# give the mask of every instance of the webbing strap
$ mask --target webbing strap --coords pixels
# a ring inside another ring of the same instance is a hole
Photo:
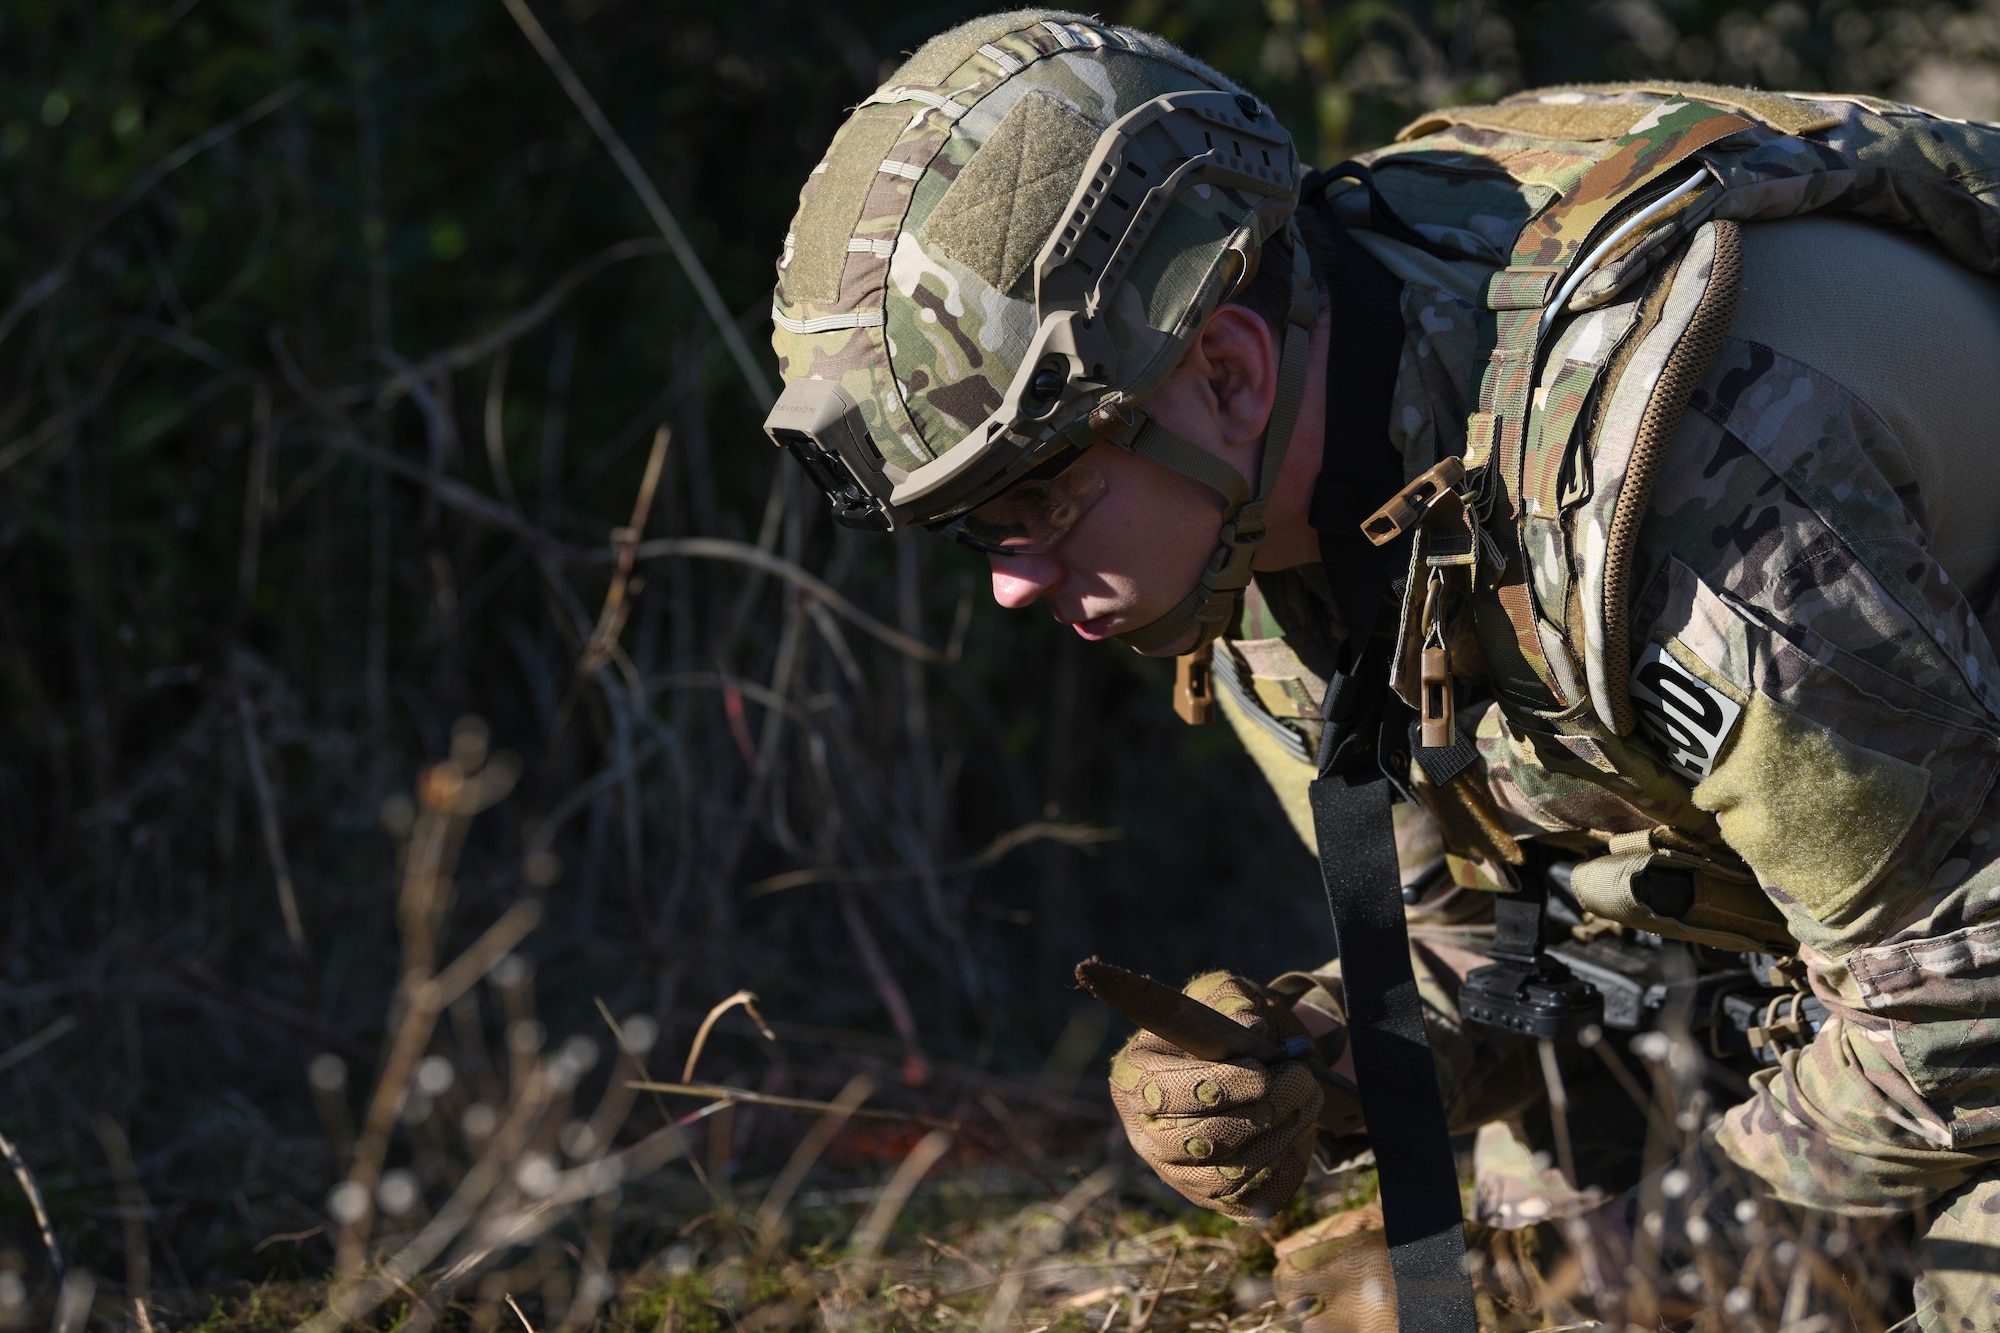
[[[1295,218],[1286,229],[1292,252],[1291,299],[1272,411],[1268,420],[1257,496],[1268,502],[1275,493],[1303,403],[1310,371],[1311,340],[1322,302],[1312,276],[1310,257]]]
[[[1359,523],[1403,482],[1401,461],[1389,443],[1387,428],[1404,338],[1400,283],[1336,226],[1330,297],[1335,313],[1328,353],[1324,460],[1310,510],[1327,576],[1350,638],[1323,700],[1319,774],[1309,791],[1324,885],[1335,929],[1359,1094],[1378,1168],[1400,1333],[1476,1333],[1455,1164],[1409,953],[1383,751],[1400,746],[1410,713],[1388,690],[1389,636],[1373,633],[1397,560],[1407,558],[1407,540],[1376,548],[1363,537]]]
[[[1237,470],[1218,456],[1161,425],[1157,419],[1149,415],[1130,445],[1131,449],[1219,493],[1226,501],[1226,512],[1232,514],[1251,497],[1249,485]]]
[[[1402,285],[1344,230],[1334,226],[1329,299],[1335,311],[1327,351],[1323,460],[1308,514],[1319,535],[1327,580],[1348,637],[1342,668],[1351,672],[1370,639],[1385,587],[1401,572],[1410,551],[1407,537],[1379,548],[1363,537],[1360,524],[1405,482],[1403,462],[1387,437],[1388,422],[1404,344]],[[1332,222],[1322,196],[1315,200]]]
[[[1303,241],[1294,224],[1289,230],[1293,267],[1292,296],[1271,413],[1267,420],[1258,489],[1253,499],[1243,478],[1225,462],[1160,425],[1149,416],[1127,446],[1220,492],[1226,500],[1217,549],[1195,587],[1169,611],[1150,622],[1118,637],[1137,652],[1155,652],[1180,644],[1191,628],[1200,628],[1200,636],[1182,653],[1206,647],[1224,631],[1251,576],[1257,548],[1265,535],[1264,508],[1272,496],[1296,425],[1310,370],[1310,345],[1319,303]]]
[[[1309,377],[1312,331],[1309,323],[1305,328],[1290,327],[1284,340],[1275,397],[1267,428],[1266,444],[1263,454],[1258,495],[1267,500],[1274,494],[1290,442],[1297,425]]]
[[[1312,782],[1310,794],[1323,879],[1336,934],[1358,1092],[1377,1166],[1400,1333],[1477,1333],[1456,1170],[1409,951],[1390,809],[1390,786],[1380,775],[1357,785],[1331,773]]]

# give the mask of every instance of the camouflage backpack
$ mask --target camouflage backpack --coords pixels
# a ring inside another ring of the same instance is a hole
[[[1743,275],[1737,224],[1827,211],[1926,233],[1957,261],[1982,274],[2000,269],[2000,127],[1954,121],[1880,99],[1774,94],[1696,85],[1610,85],[1525,91],[1496,105],[1445,109],[1420,119],[1367,161],[1385,182],[1399,171],[1510,182],[1519,221],[1506,267],[1493,273],[1482,295],[1494,331],[1461,456],[1443,460],[1369,520],[1367,537],[1380,543],[1415,534],[1392,685],[1426,723],[1426,747],[1452,738],[1452,676],[1483,675],[1511,727],[1579,779],[1610,779],[1628,789],[1665,786],[1660,756],[1729,740],[1728,725],[1700,715],[1705,699],[1646,689],[1635,709],[1634,672],[1658,668],[1635,657],[1630,635],[1635,545],[1667,444],[1729,330]],[[1577,891],[1598,914],[1663,934],[1734,949],[1767,948],[1788,938],[1775,910],[1727,849],[1692,846],[1664,836],[1628,835],[1577,871]],[[1698,881],[1694,905],[1674,921],[1650,910],[1633,886],[1651,867],[1680,870]],[[1854,541],[1863,564],[1895,558]],[[1883,586],[1901,586],[1900,571],[1872,570]]]

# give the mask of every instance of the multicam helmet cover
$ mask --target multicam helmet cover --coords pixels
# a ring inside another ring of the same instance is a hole
[[[1058,11],[1019,11],[975,20],[929,41],[848,119],[808,181],[779,265],[773,341],[788,388],[766,426],[814,474],[845,524],[882,529],[952,520],[1029,473],[1104,436],[1134,440],[1142,402],[1179,363],[1208,316],[1254,269],[1264,241],[1285,227],[1296,205],[1301,173],[1289,136],[1257,100],[1159,37]]]

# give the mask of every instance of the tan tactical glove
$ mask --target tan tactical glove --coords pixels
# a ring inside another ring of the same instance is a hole
[[[1394,1288],[1379,1202],[1328,1217],[1276,1242],[1272,1292],[1287,1315],[1296,1320],[1301,1333],[1395,1333]]]
[[[1149,1032],[1140,1029],[1112,1061],[1111,1092],[1133,1146],[1164,1181],[1192,1201],[1241,1221],[1270,1216],[1300,1188],[1312,1153],[1324,1099],[1321,1085],[1298,1059],[1267,1066],[1247,1058],[1213,1063],[1196,1059]],[[1263,1036],[1280,1041],[1306,1033],[1284,999],[1242,977],[1220,970],[1195,977],[1183,991]]]

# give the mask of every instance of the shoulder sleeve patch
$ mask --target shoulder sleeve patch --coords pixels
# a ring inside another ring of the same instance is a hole
[[[1710,774],[1691,794],[1696,805],[1715,814],[1725,841],[1754,869],[1761,883],[1793,900],[1816,921],[1832,925],[1868,891],[1921,812],[1931,780],[1927,769],[1858,744],[1757,692],[1751,693],[1734,740]]]
[[[1657,747],[1665,763],[1683,775],[1699,783],[1710,776],[1717,760],[1741,720],[1742,706],[1686,669],[1657,641],[1649,641],[1638,658],[1630,680],[1630,695],[1640,729]]]

